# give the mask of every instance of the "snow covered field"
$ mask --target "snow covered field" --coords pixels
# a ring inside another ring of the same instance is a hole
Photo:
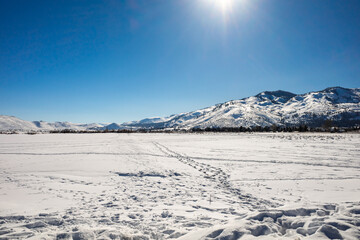
[[[265,133],[261,134],[76,134],[0,135],[0,239],[173,239],[252,239],[256,237],[266,239],[325,239],[329,238],[360,239],[360,134]]]

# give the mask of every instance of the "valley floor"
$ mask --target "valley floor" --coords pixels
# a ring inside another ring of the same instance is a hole
[[[0,135],[0,239],[217,239],[321,239],[360,239],[360,134],[279,133],[201,134],[110,134],[74,134]]]

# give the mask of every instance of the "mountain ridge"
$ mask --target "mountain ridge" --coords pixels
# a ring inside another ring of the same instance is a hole
[[[274,124],[282,126],[293,126],[302,124],[306,124],[314,127],[319,126],[326,120],[332,120],[341,124],[342,119],[345,127],[354,124],[360,124],[360,88],[329,87],[321,91],[314,91],[302,94],[296,94],[282,90],[272,91],[264,91],[254,96],[243,98],[239,100],[233,100],[218,104],[205,108],[185,113],[177,114],[165,117],[163,122],[150,123],[144,124],[140,121],[134,121],[122,124],[123,127],[140,128],[183,128],[187,129],[192,128],[221,127],[241,127],[270,126]]]
[[[131,122],[104,124],[99,123],[85,124],[78,124],[67,122],[60,122],[50,123],[42,121],[27,121],[19,119],[13,116],[0,115],[0,131],[10,130],[27,131],[46,131],[70,129],[79,131],[86,130],[151,129],[181,129],[204,128],[243,127],[254,127],[259,126],[263,127],[275,125],[282,126],[297,126],[301,124],[305,124],[311,127],[319,127],[327,120],[333,121],[337,126],[346,127],[360,125],[360,88],[330,87],[320,91],[314,91],[302,94],[296,94],[282,90],[270,91],[264,91],[252,96],[236,100],[232,100],[197,110],[178,114],[174,114],[167,117],[153,117]]]
[[[44,121],[28,121],[17,118],[14,116],[0,115],[0,131],[42,131],[47,132],[55,130],[61,130],[70,129],[78,131],[93,130],[106,126],[106,124],[97,123],[83,124],[74,123],[68,122],[55,122],[51,123]]]

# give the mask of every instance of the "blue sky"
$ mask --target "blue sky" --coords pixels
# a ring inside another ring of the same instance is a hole
[[[189,111],[226,101],[250,96],[265,90],[284,90],[299,93],[323,89],[330,86],[360,87],[360,0],[233,0],[225,10],[220,2],[232,0],[97,0],[78,1],[70,0],[38,1],[0,0],[0,114],[13,115],[26,120],[89,122],[120,122]]]

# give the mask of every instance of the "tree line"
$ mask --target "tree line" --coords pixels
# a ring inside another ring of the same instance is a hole
[[[340,127],[334,122],[330,120],[325,120],[321,126],[313,127],[315,126],[309,126],[306,124],[302,124],[294,126],[288,126],[278,125],[274,124],[270,126],[238,127],[210,127],[202,128],[196,127],[189,129],[185,129],[177,128],[173,129],[153,128],[129,129],[106,129],[78,130],[70,129],[52,130],[48,133],[56,134],[83,133],[83,134],[87,133],[91,134],[92,133],[193,133],[216,132],[351,132],[356,131],[360,132],[360,125],[356,124],[350,127]],[[16,134],[22,131],[12,130],[6,131],[0,131],[0,134]],[[27,134],[47,133],[47,132],[28,131]]]

